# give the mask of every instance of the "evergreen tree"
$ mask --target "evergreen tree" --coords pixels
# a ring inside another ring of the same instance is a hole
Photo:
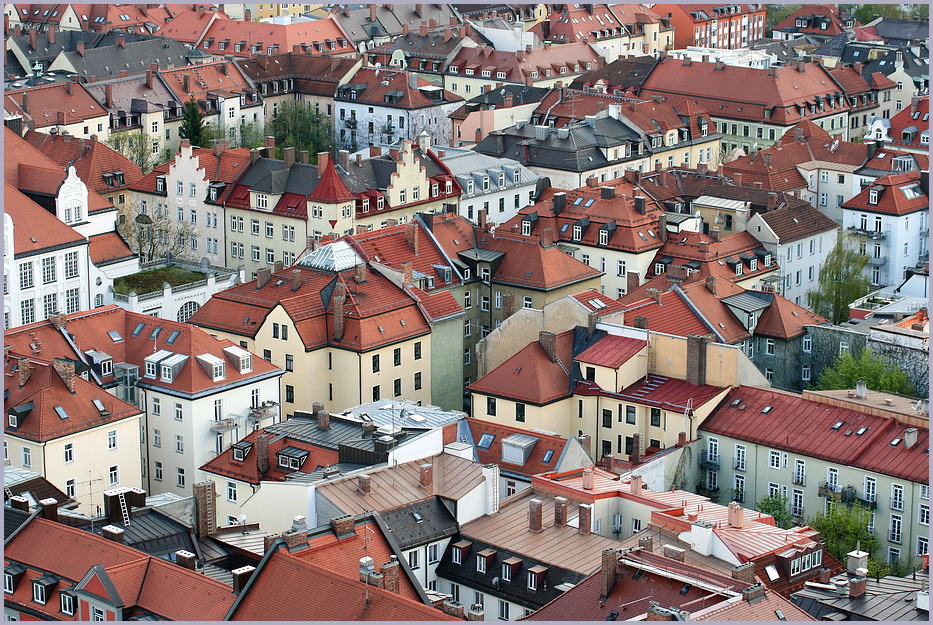
[[[179,132],[179,136],[183,139],[188,139],[192,146],[204,147],[203,142],[205,128],[204,115],[201,111],[193,95],[185,106],[184,115]]]

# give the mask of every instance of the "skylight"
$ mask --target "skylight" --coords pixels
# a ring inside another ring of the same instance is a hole
[[[860,427],[856,432],[856,435],[860,436],[864,434],[867,430],[869,428],[864,427]]]
[[[115,330],[110,330],[112,331],[108,331],[108,335],[114,343],[117,343],[122,341],[123,340],[120,334]]]
[[[901,438],[895,438],[895,439],[891,441],[890,445],[893,446],[897,446],[901,440]]]
[[[173,330],[166,342],[168,344],[173,344],[175,340],[176,340],[180,333],[181,332],[177,330]]]
[[[62,420],[67,420],[68,416],[66,412],[62,406],[54,406],[54,408],[53,408],[56,413]]]
[[[480,439],[479,443],[476,445],[481,449],[488,450],[490,447],[496,435],[488,434],[483,434]]]
[[[832,429],[837,430],[843,425],[843,421],[837,421],[832,427]]]
[[[552,458],[554,453],[554,450],[548,450],[545,454],[545,455],[542,461],[543,464],[548,464]]]
[[[767,407],[766,405],[762,411],[763,414],[767,414],[771,411],[773,407],[769,405]]]
[[[151,337],[148,338],[153,339],[157,338],[162,329],[159,325],[153,331],[150,336]]]
[[[765,569],[770,581],[774,582],[780,578],[780,576],[774,564],[769,564],[765,566]]]
[[[145,322],[140,322],[136,327],[132,333],[134,337],[138,336],[145,326]]]

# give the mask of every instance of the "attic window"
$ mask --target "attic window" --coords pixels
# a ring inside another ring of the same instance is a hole
[[[138,336],[146,324],[144,322],[140,322],[136,327],[132,333],[134,337]]]
[[[765,406],[765,407],[762,411],[763,414],[767,414],[771,411],[773,407],[769,405],[767,406]]]
[[[774,564],[769,564],[765,566],[765,570],[767,574],[770,581],[773,582],[781,578]]]
[[[416,523],[419,524],[424,522],[424,519],[422,515],[416,512],[412,512],[412,515]]]
[[[68,415],[62,406],[54,406],[54,408],[53,409],[60,419],[64,420],[68,420]]]
[[[864,434],[867,430],[867,428],[863,426],[864,427],[860,427],[856,432],[856,435],[860,436]]]
[[[176,340],[180,333],[178,330],[173,330],[166,342],[166,344],[173,344],[175,340]]]
[[[489,449],[496,435],[486,433],[482,435],[478,444],[477,445],[480,449],[487,450]]]
[[[902,438],[895,438],[895,439],[891,441],[890,445],[895,447],[900,443],[901,439]]]
[[[108,331],[108,335],[114,343],[117,343],[122,341],[123,340],[119,333],[120,332],[118,332],[114,330],[110,330],[112,331]]]
[[[554,450],[547,450],[544,457],[542,461],[542,464],[548,464],[552,458],[554,453]]]
[[[831,429],[838,430],[840,429],[844,422],[842,421],[837,421],[832,427]]]

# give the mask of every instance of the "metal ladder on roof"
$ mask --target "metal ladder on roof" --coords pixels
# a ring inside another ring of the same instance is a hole
[[[120,492],[118,496],[121,508],[122,516],[125,527],[130,525],[130,518],[124,492]]]

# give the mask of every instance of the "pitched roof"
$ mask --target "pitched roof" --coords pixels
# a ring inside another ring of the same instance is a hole
[[[559,436],[546,434],[539,432],[531,432],[524,428],[499,424],[476,418],[470,418],[465,420],[473,439],[475,452],[481,464],[498,464],[503,471],[528,477],[540,473],[556,469],[562,453],[568,443],[568,439]],[[515,433],[536,439],[530,453],[522,465],[505,460],[502,448],[502,441]],[[478,445],[485,435],[493,436],[488,447],[482,447]]]
[[[925,132],[929,137],[929,95],[919,97],[915,110],[912,105],[895,114],[890,121],[891,126],[889,131],[890,141],[885,141],[889,145],[919,149],[925,153],[928,149],[928,144],[922,143],[920,137]],[[908,131],[913,127],[913,132]]]
[[[52,84],[6,91],[4,97],[4,109],[11,115],[20,115],[27,119],[34,120],[36,128],[47,128],[53,126],[74,124],[108,115],[107,111],[94,99],[81,83],[69,83],[57,82]],[[27,110],[23,108],[24,97],[28,96]]]
[[[400,549],[404,550],[455,535],[458,531],[458,524],[456,519],[439,498],[435,497],[416,502],[387,511],[381,515],[383,522],[392,534]]]
[[[782,244],[802,239],[819,233],[837,229],[839,227],[837,223],[809,204],[791,207],[789,206],[772,211],[761,213],[761,218],[778,237]]]
[[[327,158],[326,165],[319,181],[312,192],[307,196],[309,200],[315,200],[334,203],[349,200],[354,200],[355,196],[349,191],[337,173],[333,158]]]
[[[817,63],[806,63],[802,72],[795,67],[785,66],[770,70],[727,65],[718,69],[714,62],[694,62],[687,66],[671,56],[659,61],[641,87],[639,96],[656,95],[667,97],[686,98],[703,107],[713,115],[733,119],[761,122],[765,120],[765,110],[772,111],[767,123],[788,126],[804,119],[808,120],[825,116],[830,112],[807,108],[801,116],[797,107],[815,103],[815,98],[835,100],[838,89],[827,69]],[[850,110],[850,103],[840,95],[840,101],[833,110],[843,112]],[[732,94],[727,104],[722,102],[722,93]]]
[[[438,89],[436,85],[420,77],[415,78],[418,87],[412,88],[411,77],[418,76],[407,71],[362,67],[349,80],[338,88],[336,101],[357,101],[363,104],[372,104],[397,108],[412,109],[428,108],[461,101],[463,98],[451,92],[441,89],[439,99],[431,99],[423,92],[422,88]],[[350,89],[355,89],[355,97],[349,95]]]
[[[741,599],[737,599],[724,604],[717,605],[707,610],[703,610],[701,614],[691,614],[691,620],[736,621],[746,622],[759,621],[808,621],[816,619],[774,591],[765,590],[763,598],[752,602]]]
[[[383,589],[371,586],[364,593],[364,585],[358,578],[352,579],[279,550],[273,552],[255,574],[252,583],[238,599],[226,619],[237,621],[284,621],[309,619],[331,621],[457,620],[441,611]],[[308,592],[308,588],[314,588],[315,592]]]
[[[768,336],[785,339],[793,338],[804,334],[806,325],[816,325],[829,324],[828,320],[802,307],[779,295],[775,294],[770,304],[761,315],[755,327],[755,335]]]
[[[14,229],[13,243],[15,258],[86,244],[87,239],[65,224],[7,182],[4,182],[4,211],[13,219]]]
[[[198,101],[202,108],[209,94],[219,93],[227,95],[241,93],[252,93],[253,91],[249,81],[236,64],[223,61],[219,61],[195,65],[184,66],[180,68],[159,70],[159,76],[176,100],[181,103],[186,103],[192,98]],[[188,76],[188,89],[185,88],[185,76]]]
[[[775,30],[797,33],[805,33],[817,35],[834,36],[842,33],[845,27],[842,21],[839,7],[835,5],[805,5],[785,18],[774,27]],[[799,18],[809,18],[807,25],[802,27],[797,26],[795,21]],[[821,26],[825,23],[826,27]]]
[[[565,76],[569,77],[586,71],[586,63],[590,63],[592,67],[597,67],[600,57],[593,44],[578,41],[534,49],[530,54],[524,50],[514,51],[496,50],[489,47],[462,47],[447,68],[447,73],[453,73],[451,68],[457,68],[457,75],[464,75],[464,69],[471,67],[479,74],[480,68],[487,69],[494,74],[504,72],[508,81],[514,83],[522,83],[536,71],[539,78],[534,80],[544,80],[547,72],[552,72],[557,77]],[[560,67],[566,68],[566,72],[561,72]]]
[[[355,52],[352,41],[349,41],[340,25],[329,15],[322,19],[306,21],[298,21],[287,24],[276,24],[267,22],[217,19],[210,23],[198,40],[198,48],[216,56],[235,54],[241,57],[250,57],[268,53],[269,48],[273,48],[280,53],[292,52],[295,46],[301,46],[301,52],[314,55],[322,55],[325,50],[332,55],[351,54]],[[244,44],[239,51],[234,47],[239,43]],[[253,50],[254,45],[258,45],[258,50]]]
[[[61,167],[66,169],[70,166],[74,166],[77,174],[90,190],[102,193],[109,192],[131,185],[143,177],[140,167],[115,150],[95,139],[86,140],[64,135],[51,135],[28,130],[24,139],[46,155]],[[109,185],[103,174],[110,174],[122,171],[125,184],[121,185],[115,182]]]
[[[929,478],[929,459],[926,451],[929,447],[929,429],[918,428],[918,441],[909,450],[903,446],[904,431],[908,426],[897,422],[894,418],[875,416],[806,399],[794,394],[744,386],[731,390],[730,398],[741,399],[740,405],[733,406],[734,401],[726,401],[706,419],[700,429],[715,434],[719,434],[767,446],[920,483],[927,483]],[[766,414],[761,411],[767,406],[772,406]],[[843,422],[839,428],[832,428],[837,422]],[[900,439],[897,445],[890,445],[896,439]]]
[[[99,267],[133,258],[137,256],[132,250],[117,230],[113,231],[89,236],[89,255],[92,262],[95,266]]]
[[[843,209],[900,216],[927,209],[929,205],[929,200],[920,183],[920,171],[912,171],[898,174],[894,174],[880,178],[842,205]],[[874,203],[869,200],[876,194],[878,200]]]
[[[620,302],[605,295],[594,289],[590,289],[570,296],[584,307],[588,313],[595,312],[599,317],[612,314],[625,310],[624,307]]]
[[[556,335],[556,356],[559,361],[553,363],[539,341],[530,343],[500,365],[468,387],[470,392],[508,398],[515,401],[543,405],[567,397],[571,394],[569,369],[572,363],[573,330]]]
[[[296,54],[290,51],[282,51],[286,53],[275,55],[267,55],[239,61],[238,65],[243,73],[257,84],[270,80],[293,79],[295,92],[333,97],[341,80],[348,75],[357,61],[351,58],[312,56],[304,54]]]
[[[656,253],[655,260],[646,272],[646,278],[657,275],[656,267],[658,263],[671,264],[689,267],[696,270],[701,278],[709,276],[736,282],[744,281],[754,276],[766,274],[777,271],[778,265],[773,257],[770,265],[765,265],[764,258],[770,255],[750,232],[744,231],[717,239],[712,236],[696,232],[683,232],[673,236],[669,236],[667,241]],[[756,270],[751,269],[751,256],[759,257]],[[742,271],[739,275],[735,270],[741,263]]]
[[[22,190],[43,192],[49,195],[56,195],[61,182],[65,179],[66,173],[62,167],[10,129],[4,126],[4,182]],[[43,175],[43,179],[38,185],[34,178],[38,175]]]
[[[647,347],[647,341],[612,335],[607,335],[579,354],[574,359],[580,362],[608,367],[616,369]]]
[[[601,68],[595,69],[575,78],[572,84],[573,88],[580,88],[584,86],[593,87],[597,82],[604,81],[607,86],[607,93],[620,93],[625,90],[635,94],[650,74],[659,59],[653,56],[642,56],[638,57],[630,56],[615,60]]]

